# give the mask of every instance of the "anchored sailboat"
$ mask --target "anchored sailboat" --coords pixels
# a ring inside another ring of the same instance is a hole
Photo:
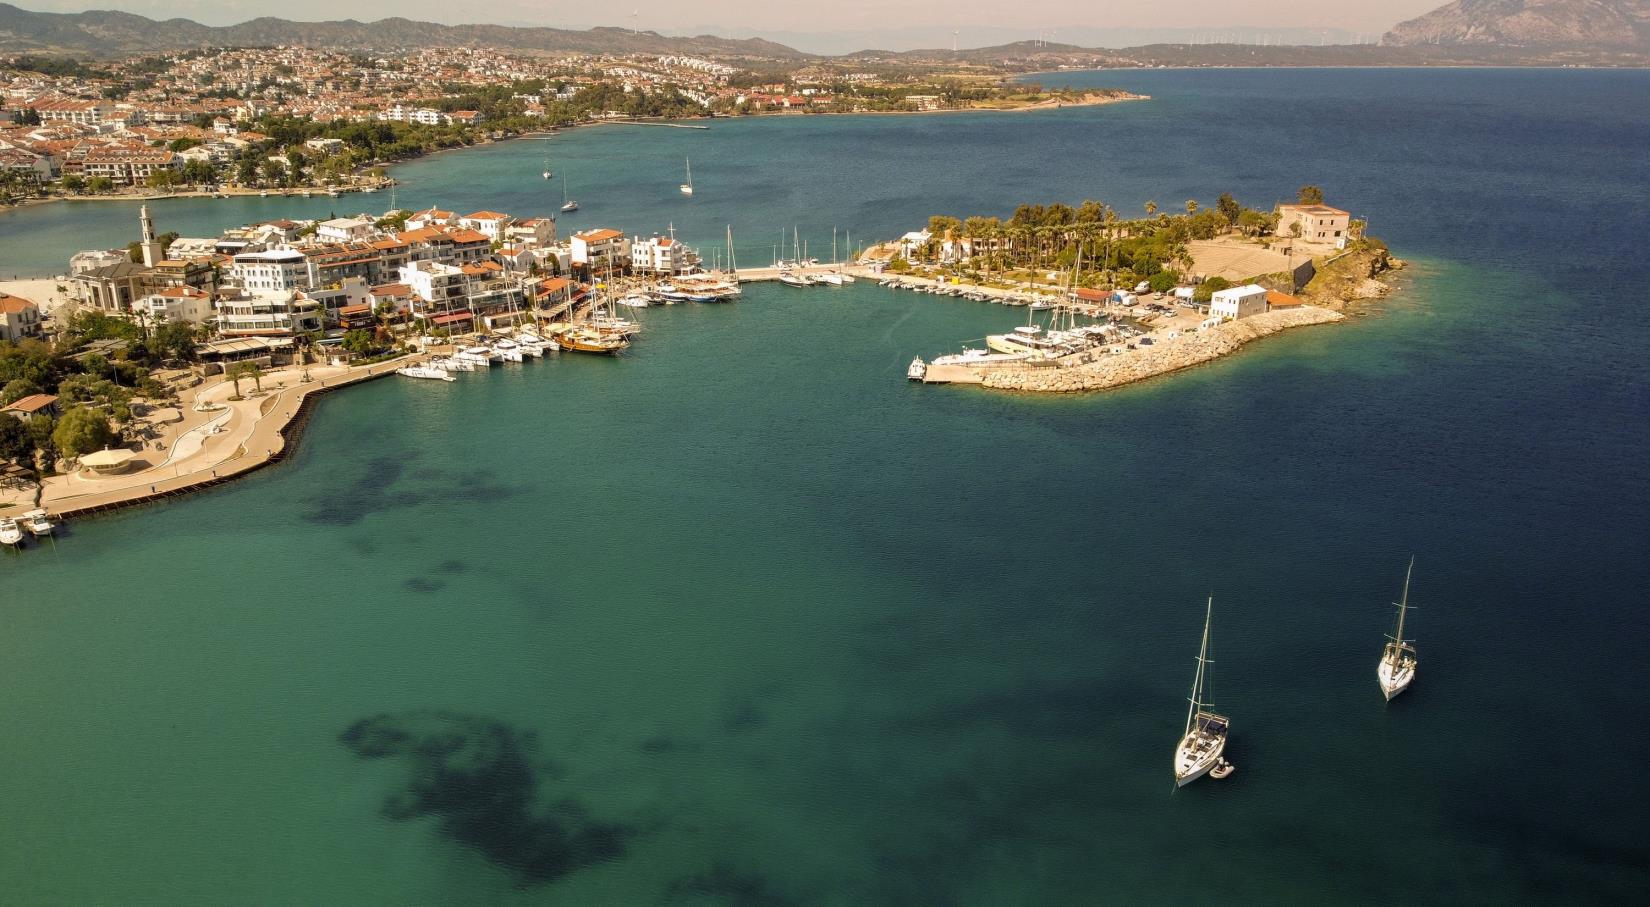
[[[567,180],[564,178],[562,182],[564,198],[564,203],[561,207],[561,211],[566,212],[573,212],[579,210],[579,204],[576,200],[572,200],[568,197]]]
[[[1407,599],[1414,562],[1413,556],[1406,574],[1403,592],[1400,602],[1394,604],[1399,608],[1395,633],[1385,646],[1377,671],[1378,678],[1384,697],[1388,701],[1408,688],[1414,679],[1418,661],[1415,648],[1411,642],[1404,639],[1404,624],[1408,606]]]
[[[685,159],[686,169],[686,181],[679,187],[682,194],[690,196],[694,195],[694,190],[691,172],[691,159]]]
[[[1205,626],[1192,689],[1185,732],[1176,749],[1174,764],[1176,787],[1182,787],[1204,775],[1221,763],[1228,732],[1228,719],[1209,710],[1207,696],[1210,641],[1210,627],[1212,620],[1212,595],[1208,600]]]

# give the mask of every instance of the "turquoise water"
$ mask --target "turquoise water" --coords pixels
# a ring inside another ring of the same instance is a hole
[[[1404,294],[1369,317],[1274,338],[1209,367],[1103,395],[1041,400],[905,383],[904,364],[1017,320],[1002,308],[856,286],[832,292],[754,286],[739,304],[647,310],[646,339],[617,361],[565,358],[467,376],[455,384],[379,381],[326,400],[292,461],[243,482],[172,505],[81,522],[57,544],[2,558],[0,797],[9,832],[0,879],[10,903],[139,903],[1028,904],[1206,900],[1259,901],[1621,901],[1650,882],[1650,857],[1635,827],[1647,793],[1633,708],[1643,695],[1647,416],[1642,228],[1646,73],[1197,72],[1101,74],[1094,81],[1152,92],[1154,102],[1047,114],[735,121],[709,131],[590,129],[557,138],[557,172],[575,176],[586,219],[716,244],[726,223],[756,261],[791,223],[819,249],[833,225],[884,237],[940,210],[1001,212],[1020,199],[1103,197],[1123,206],[1234,192],[1260,203],[1317,180],[1415,262]],[[542,149],[515,142],[402,167],[408,203],[528,211]],[[1234,778],[1173,791],[1169,773],[1206,594],[1215,593],[1216,701],[1233,719]],[[125,228],[63,205],[0,218],[0,270]],[[1384,707],[1372,675],[1406,558],[1414,552],[1421,675],[1413,691]],[[263,202],[168,203],[162,218],[250,219]],[[673,194],[683,151],[693,154],[698,197]]]

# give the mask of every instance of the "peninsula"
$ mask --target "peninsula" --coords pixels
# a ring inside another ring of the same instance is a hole
[[[1103,203],[1022,207],[1009,219],[935,216],[926,227],[872,251],[885,286],[1028,307],[1028,323],[1012,332],[988,337],[985,347],[913,361],[908,377],[930,383],[961,383],[1021,391],[1060,392],[1103,390],[1169,373],[1227,355],[1251,341],[1292,328],[1340,321],[1349,306],[1388,294],[1387,273],[1402,264],[1348,212],[1325,204],[1320,188],[1302,187],[1296,202],[1265,211],[1248,208],[1226,194],[1211,209],[1187,200],[1183,213],[1167,214],[1148,202],[1144,218],[1124,219]],[[1037,311],[1048,312],[1048,324],[1036,321]]]

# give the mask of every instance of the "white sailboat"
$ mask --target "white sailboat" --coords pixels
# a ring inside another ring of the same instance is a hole
[[[1192,689],[1185,731],[1177,747],[1174,759],[1175,787],[1181,787],[1201,777],[1221,763],[1228,732],[1229,719],[1209,710],[1207,696],[1212,600],[1212,595],[1208,600],[1205,626]]]
[[[564,179],[562,183],[564,198],[564,203],[561,207],[561,211],[566,212],[573,212],[579,210],[579,203],[575,200],[571,200],[568,196],[567,181]]]
[[[691,159],[685,159],[686,167],[686,181],[679,187],[682,194],[689,196],[694,195],[694,190],[691,172]]]
[[[1384,697],[1388,701],[1408,688],[1414,679],[1418,663],[1414,646],[1403,637],[1405,619],[1408,607],[1407,599],[1414,562],[1413,556],[1406,574],[1403,592],[1400,602],[1394,604],[1399,608],[1395,633],[1384,647],[1383,654],[1377,669],[1377,675]]]

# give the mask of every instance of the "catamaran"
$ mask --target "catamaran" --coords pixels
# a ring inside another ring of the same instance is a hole
[[[686,181],[679,187],[682,194],[689,196],[694,195],[694,190],[691,172],[691,159],[685,159],[686,163]]]
[[[1412,556],[1406,575],[1402,597],[1399,603],[1393,603],[1398,607],[1397,628],[1385,646],[1377,671],[1378,678],[1384,697],[1388,701],[1408,688],[1414,679],[1418,661],[1414,645],[1403,637],[1405,619],[1408,606],[1407,599],[1414,561]]]
[[[1210,627],[1212,620],[1212,595],[1207,604],[1205,626],[1190,698],[1190,705],[1184,734],[1177,747],[1174,759],[1175,787],[1182,787],[1204,775],[1221,763],[1228,732],[1228,719],[1209,710],[1208,693],[1208,673],[1210,642]]]

